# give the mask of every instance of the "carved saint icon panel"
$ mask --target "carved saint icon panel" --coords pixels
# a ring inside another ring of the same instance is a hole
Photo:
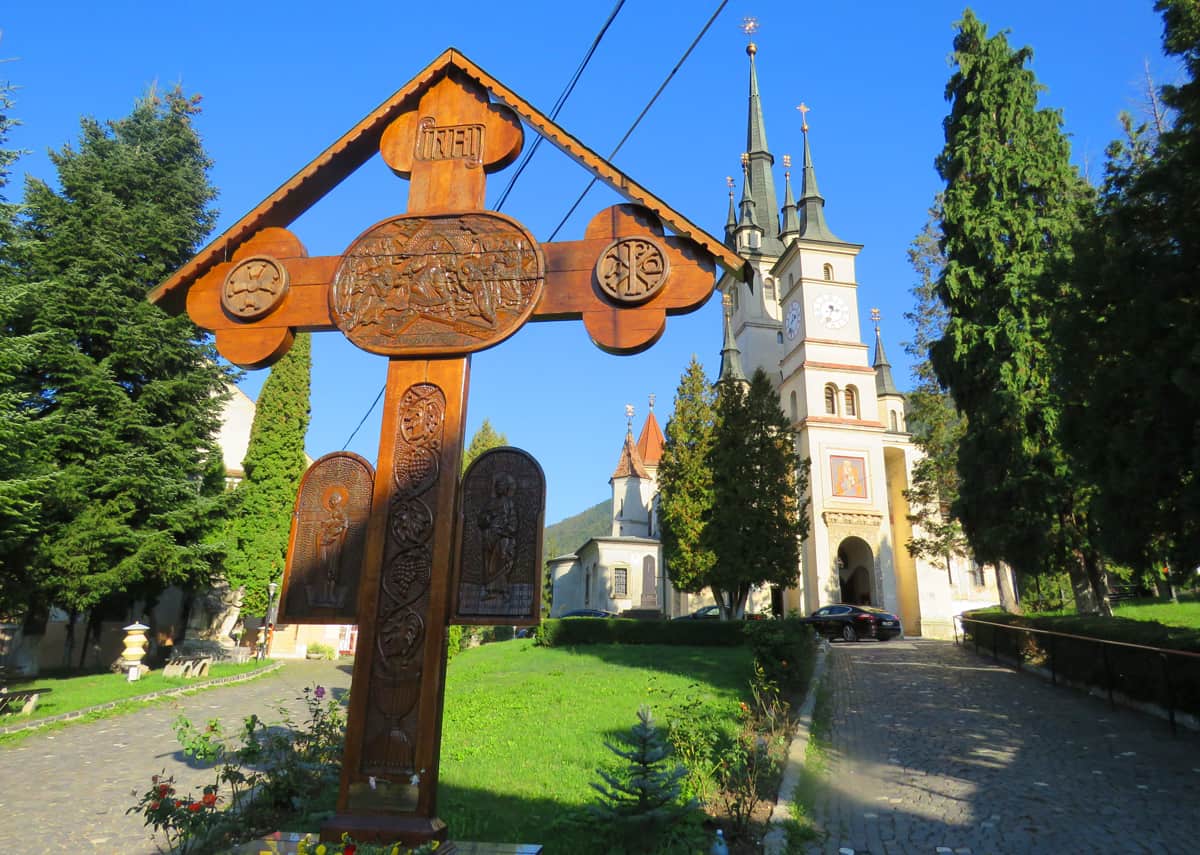
[[[504,622],[519,625],[536,625],[540,612],[542,567],[541,556],[541,536],[544,514],[545,482],[541,467],[532,456],[518,449],[505,447],[484,452],[467,470],[461,487],[460,562],[452,621],[463,623],[491,623],[502,617]]]
[[[338,452],[323,456],[311,466],[302,479],[293,516],[292,532],[280,603],[278,622],[283,623],[357,623],[357,597],[372,498],[374,469],[366,460],[350,452]]]

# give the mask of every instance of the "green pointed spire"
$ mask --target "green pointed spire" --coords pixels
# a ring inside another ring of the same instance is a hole
[[[875,349],[873,365],[876,373],[875,380],[877,396],[894,395],[901,395],[893,379],[890,365],[884,352],[879,323],[880,318],[878,309],[872,308],[871,313],[872,319],[875,323]]]
[[[791,165],[790,156],[785,154],[783,158],[785,170],[785,201],[782,211],[782,223],[781,238],[785,245],[800,234],[800,225],[796,203],[794,199],[790,177],[790,169]]]
[[[725,244],[732,249],[736,250],[736,240],[737,218],[736,209],[734,199],[734,181],[732,176],[727,176],[726,180],[728,185],[728,194],[729,200],[727,218],[725,225]]]
[[[743,193],[739,204],[740,210],[739,227],[753,227],[762,230],[758,223],[755,210],[756,202],[751,191],[751,183],[749,175],[749,159],[748,155],[743,154]]]
[[[799,203],[800,217],[800,238],[834,242],[842,242],[828,227],[825,221],[823,210],[825,202],[819,191],[810,150],[806,115],[809,109],[802,103],[799,108],[804,116],[802,131],[804,143],[802,171],[802,191]]]
[[[748,192],[752,197],[756,208],[758,224],[763,228],[763,238],[757,254],[769,256],[780,256],[784,248],[779,238],[779,223],[777,201],[772,169],[775,160],[769,152],[760,99],[755,60],[757,48],[752,41],[746,48],[750,63],[749,103],[746,152],[748,156]]]
[[[748,386],[749,382],[744,372],[741,362],[741,355],[732,331],[732,301],[729,295],[725,294],[722,299],[724,319],[724,340],[721,355],[721,366],[717,384],[731,383],[738,383]],[[731,287],[738,287],[736,283]]]

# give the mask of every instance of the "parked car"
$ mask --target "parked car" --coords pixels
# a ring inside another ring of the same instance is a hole
[[[720,619],[721,616],[719,606],[715,605],[704,606],[689,614],[676,617],[674,620],[711,620]],[[762,614],[748,612],[744,614],[744,620],[765,620],[766,616]]]
[[[617,618],[616,614],[602,610],[592,609],[577,609],[565,613],[560,616],[562,618]]]
[[[818,634],[831,638],[840,638],[846,641],[854,641],[864,638],[874,638],[883,641],[902,635],[902,625],[900,619],[892,613],[877,608],[844,604],[833,604],[818,609],[802,621],[813,625]]]

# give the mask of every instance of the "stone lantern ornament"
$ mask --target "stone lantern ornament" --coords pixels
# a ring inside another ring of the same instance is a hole
[[[121,669],[128,674],[128,680],[132,682],[140,678],[143,673],[148,673],[149,668],[141,664],[146,654],[147,638],[145,634],[149,627],[138,622],[124,627],[125,634],[124,647],[120,663]]]

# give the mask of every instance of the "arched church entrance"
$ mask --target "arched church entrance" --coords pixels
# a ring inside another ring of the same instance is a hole
[[[841,602],[856,605],[876,605],[878,600],[874,582],[874,555],[869,545],[859,537],[848,537],[839,544],[837,552],[837,561],[841,598]]]

